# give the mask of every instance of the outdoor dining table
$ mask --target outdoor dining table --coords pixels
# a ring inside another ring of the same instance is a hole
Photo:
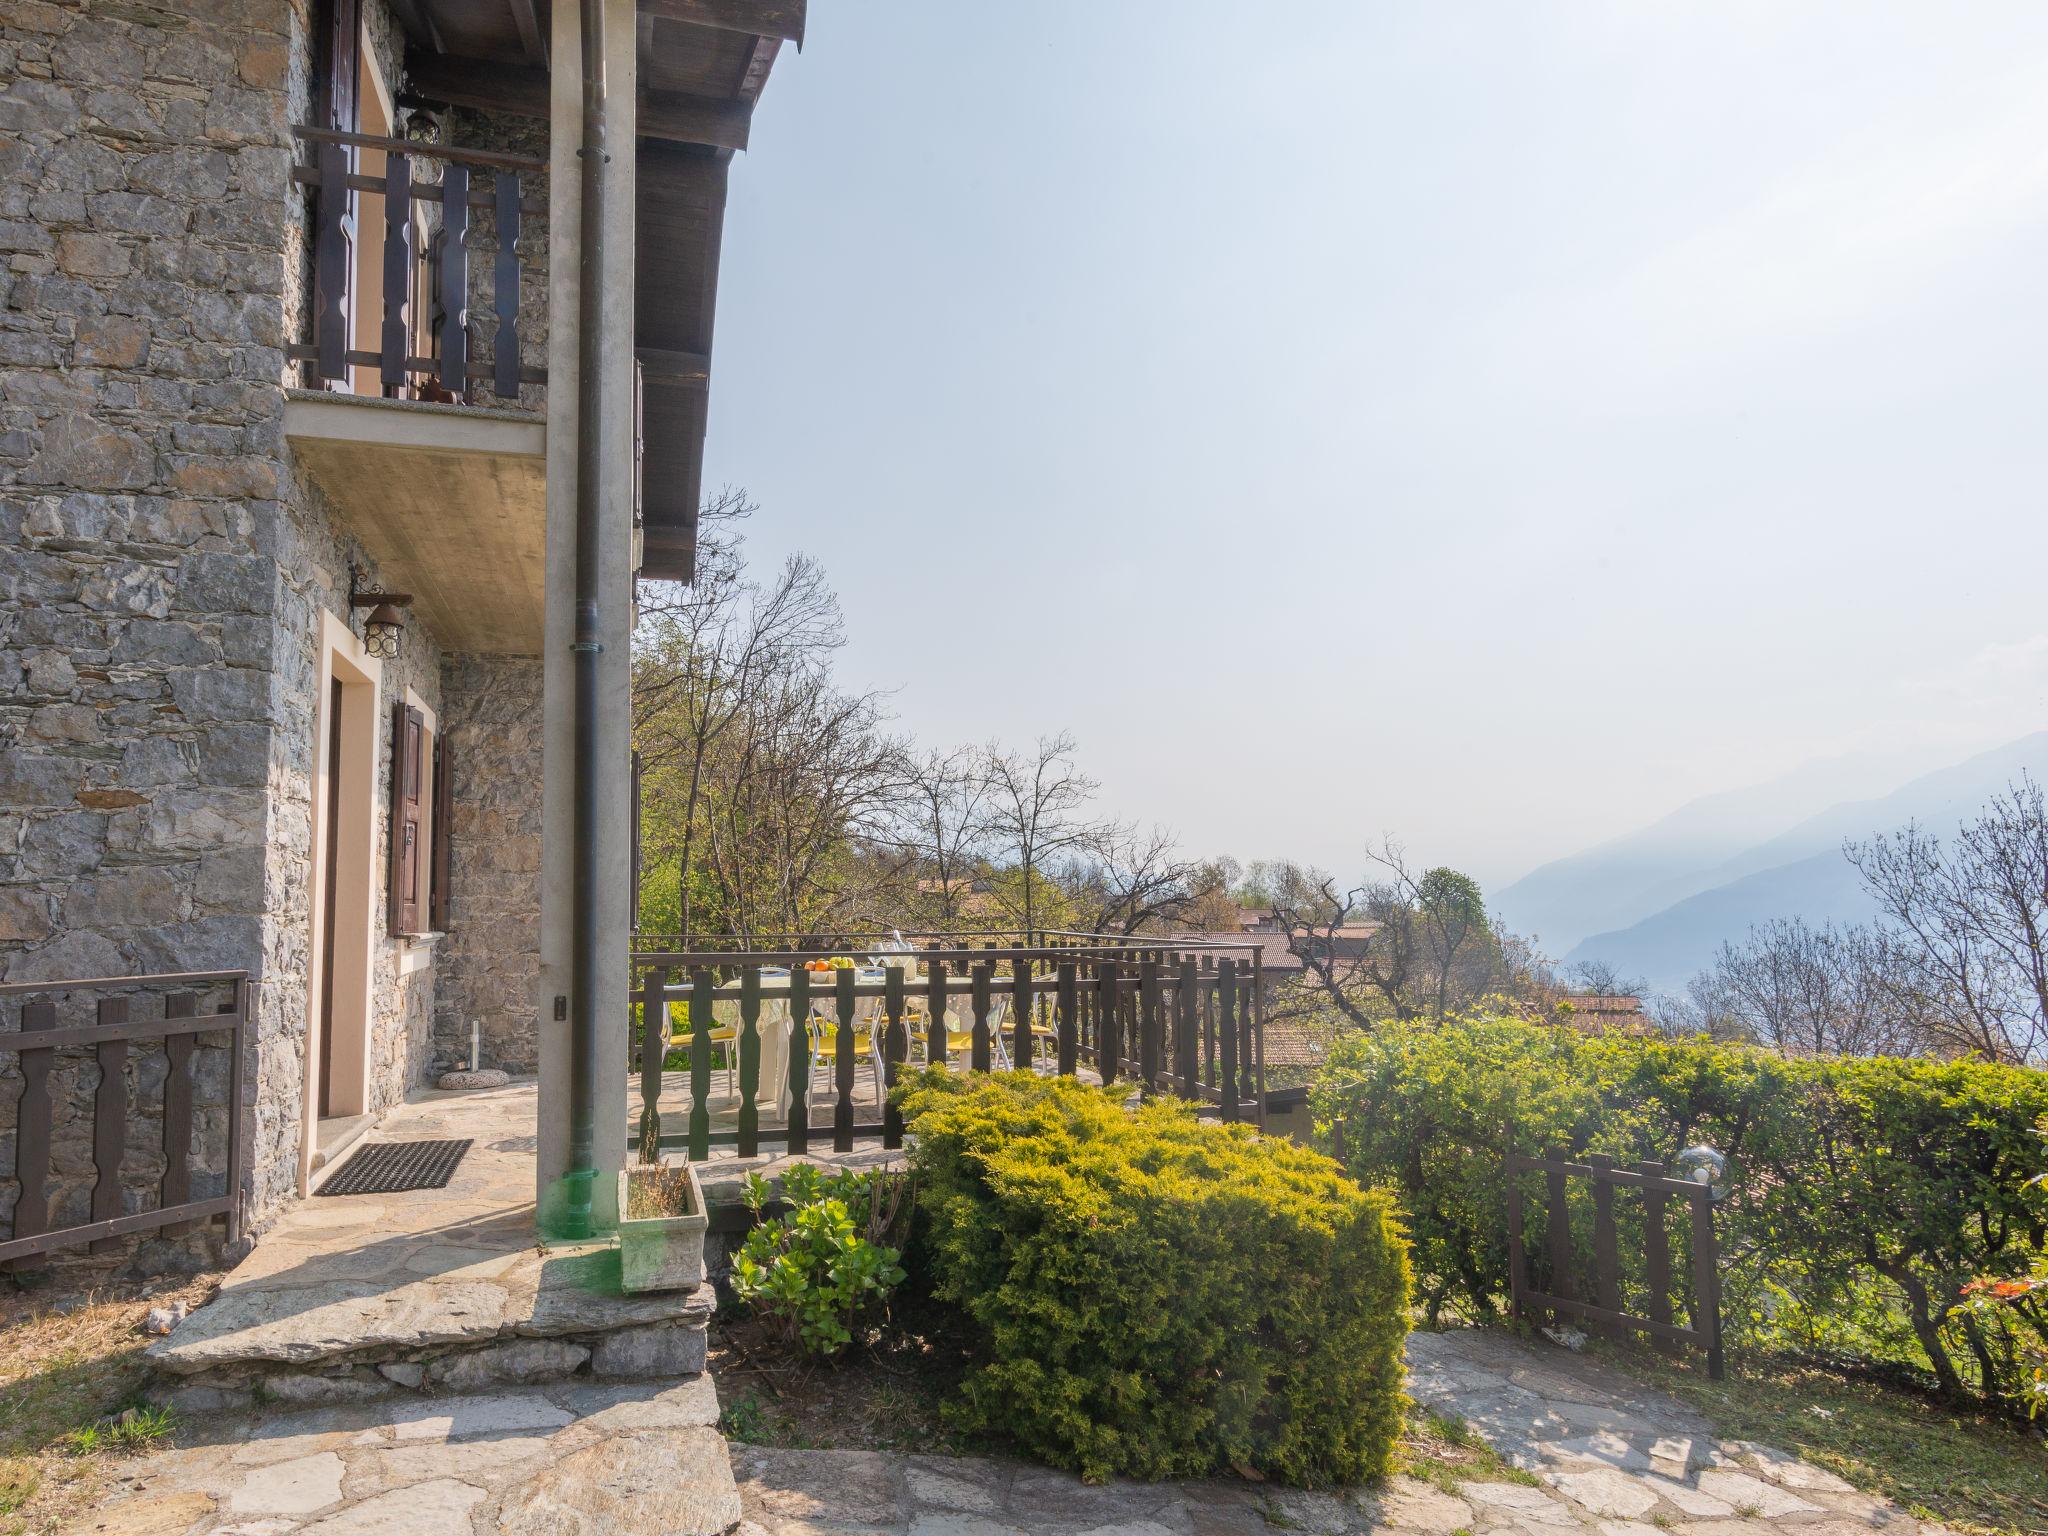
[[[795,1036],[789,1007],[790,973],[784,969],[763,967],[759,994],[763,1004],[758,1023],[761,1049],[756,1104],[762,1107],[772,1106],[775,1113],[786,1118],[790,1108],[789,1074],[790,1054]],[[836,1008],[832,1001],[836,971],[811,974],[811,1017],[837,1021]],[[881,1000],[867,996],[856,1001],[856,1025],[871,1026]],[[884,967],[860,967],[854,972],[859,983],[880,985],[887,979]],[[730,1011],[730,1022],[736,1027],[740,1024],[737,1001],[720,1000],[716,1008]],[[809,1050],[807,1026],[803,1049]]]

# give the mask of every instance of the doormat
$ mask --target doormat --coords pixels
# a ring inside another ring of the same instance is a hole
[[[314,1192],[319,1196],[383,1194],[445,1187],[474,1140],[467,1138],[455,1140],[429,1140],[363,1144]]]

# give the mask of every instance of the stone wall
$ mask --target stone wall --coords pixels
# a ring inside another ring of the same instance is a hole
[[[472,1021],[480,1025],[482,1064],[525,1075],[538,1070],[536,995],[538,969],[541,826],[541,662],[537,659],[452,656],[443,664],[444,738],[452,777],[451,880],[448,931],[438,944],[433,1053],[441,1066],[467,1065]]]
[[[304,0],[140,0],[120,7],[14,0],[0,11],[0,512],[0,906],[0,976],[22,980],[188,969],[247,968],[253,973],[252,1211],[259,1221],[295,1188],[304,1082],[315,693],[320,610],[345,614],[350,564],[374,584],[379,574],[295,463],[283,435],[286,341],[303,305],[303,198],[290,182],[289,122],[306,110],[311,42]],[[426,1072],[432,1051],[432,969],[398,975],[402,947],[379,930],[371,1095],[378,1108],[395,1101]],[[385,668],[385,703],[407,686],[438,708],[442,664],[431,634],[412,624],[403,659]],[[389,774],[388,709],[380,711],[380,772]],[[96,1067],[73,1085],[89,1096]]]

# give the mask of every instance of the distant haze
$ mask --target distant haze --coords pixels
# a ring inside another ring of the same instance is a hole
[[[1684,807],[1654,824],[1544,866],[1497,894],[1496,907],[1509,928],[1539,937],[1545,951],[1568,962],[1598,959],[1648,982],[1652,991],[1675,992],[1710,961],[1723,941],[1740,941],[1751,927],[1778,918],[1802,917],[1810,923],[1867,921],[1877,912],[1842,846],[1916,822],[1944,840],[2022,776],[2048,781],[2048,732],[2041,732],[1887,787],[1886,792],[1825,803],[1815,794],[1845,776],[1846,764],[1820,764],[1740,795],[1715,796]]]
[[[1845,761],[1808,810],[1891,786],[2048,725],[2042,360],[2048,347],[2048,5],[1783,4],[1294,5],[1281,21],[1240,3],[972,6],[815,4],[804,54],[781,59],[731,183],[706,483],[745,485],[763,506],[750,537],[761,559],[802,548],[822,558],[846,604],[849,682],[892,690],[902,728],[934,744],[1073,729],[1110,810],[1175,827],[1195,852],[1310,859],[1350,878],[1380,831],[1499,890],[1536,866],[1650,823],[1692,800]]]

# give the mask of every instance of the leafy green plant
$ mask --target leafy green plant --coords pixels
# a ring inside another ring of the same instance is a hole
[[[1347,1483],[1384,1474],[1404,1416],[1402,1347],[1407,1333],[1408,1252],[1386,1196],[1359,1188],[1314,1152],[1237,1127],[1197,1120],[1191,1106],[1166,1097],[1127,1109],[1122,1093],[1028,1073],[965,1076],[932,1069],[897,1091],[914,1140],[912,1155],[933,1293],[964,1314],[976,1357],[945,1412],[962,1433],[1008,1437],[1043,1459],[1098,1481],[1114,1474],[1160,1477],[1238,1469],[1301,1484]]]
[[[1972,1316],[2010,1337],[2013,1345],[2013,1370],[2018,1400],[2024,1405],[2029,1419],[2036,1419],[2048,1405],[2048,1245],[2036,1238],[2030,1264],[2024,1273],[2005,1276],[1981,1276],[1963,1288]],[[2048,1172],[2031,1176],[2023,1186],[2035,1199],[2037,1209],[2048,1205]],[[2048,1118],[2044,1118],[2034,1133],[2048,1141]]]
[[[1503,1017],[1388,1025],[1340,1036],[1310,1094],[1318,1125],[1344,1121],[1345,1164],[1356,1179],[1397,1190],[1414,1236],[1421,1304],[1432,1319],[1445,1307],[1483,1317],[1497,1313],[1508,1291],[1506,1150],[1610,1155],[1619,1163],[1672,1159],[1683,1146],[1708,1141],[1733,1164],[1731,1195],[1715,1211],[1723,1268],[1723,1321],[1729,1340],[1825,1359],[1852,1357],[1925,1376],[1951,1396],[2021,1401],[2023,1312],[1973,1305],[1972,1280],[2002,1284],[2025,1276],[2041,1245],[2044,1215],[2023,1187],[2048,1161],[2033,1124],[2048,1110],[2048,1074],[1981,1062],[1860,1057],[1796,1058],[1710,1041],[1588,1034]],[[1571,1286],[1589,1295],[1594,1212],[1585,1180],[1569,1187]],[[1624,1304],[1644,1297],[1641,1202],[1617,1198]],[[1675,1201],[1667,1212],[1673,1272],[1689,1284],[1691,1243],[1684,1209]],[[1542,1176],[1526,1175],[1526,1210],[1540,1223],[1545,1208]],[[1531,1252],[1539,1281],[1548,1258]]]
[[[745,1200],[757,1219],[733,1265],[733,1290],[787,1340],[813,1355],[835,1355],[853,1341],[852,1327],[862,1311],[884,1300],[905,1277],[898,1249],[878,1242],[876,1234],[894,1223],[895,1202],[884,1216],[884,1189],[897,1181],[876,1173],[847,1172],[827,1177],[809,1164],[795,1164],[783,1176],[783,1197],[790,1207],[784,1215],[768,1216],[773,1189],[757,1172],[749,1174]]]

